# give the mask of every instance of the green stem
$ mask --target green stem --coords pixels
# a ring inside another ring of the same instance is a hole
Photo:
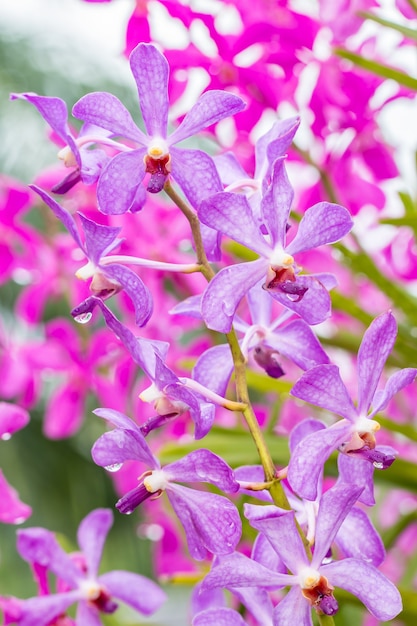
[[[332,616],[324,615],[318,615],[318,619],[320,626],[334,626],[334,620]]]
[[[242,412],[252,437],[257,448],[265,475],[265,481],[271,483],[270,492],[275,504],[281,508],[291,509],[282,486],[276,478],[276,469],[254,412],[250,401],[246,377],[246,362],[242,353],[234,328],[226,336],[230,348],[234,364],[237,401],[243,403],[245,407]],[[163,188],[167,194],[183,213],[189,222],[191,229],[198,261],[201,271],[209,283],[215,274],[208,261],[203,244],[198,216],[176,192],[168,179]]]

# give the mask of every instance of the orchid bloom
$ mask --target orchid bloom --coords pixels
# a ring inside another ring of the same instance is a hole
[[[335,413],[344,418],[327,428],[322,428],[302,439],[295,448],[288,467],[288,479],[291,486],[298,495],[311,500],[316,499],[318,480],[325,461],[336,448],[345,455],[349,456],[350,468],[355,478],[364,486],[366,478],[362,471],[368,472],[374,468],[385,469],[391,465],[395,458],[395,451],[387,446],[377,446],[375,434],[380,428],[379,423],[373,419],[378,412],[384,410],[393,396],[416,378],[417,368],[405,368],[398,371],[389,378],[384,389],[376,391],[386,361],[394,345],[398,326],[392,313],[388,311],[375,318],[365,333],[358,354],[357,366],[358,376],[358,404],[354,405],[347,389],[341,378],[338,367],[332,364],[318,365],[305,372],[292,389],[291,395]],[[367,500],[361,500],[368,504],[373,504],[372,496],[366,492]],[[370,462],[369,467],[361,470],[363,460]]]

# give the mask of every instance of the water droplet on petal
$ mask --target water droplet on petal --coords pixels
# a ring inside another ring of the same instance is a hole
[[[89,322],[90,321],[92,317],[92,313],[91,312],[87,312],[78,315],[74,317],[74,319],[77,323],[81,324],[85,324]]]
[[[10,440],[12,436],[12,434],[8,432],[6,432],[1,435],[1,439],[5,441]]]
[[[119,471],[122,466],[122,463],[116,463],[106,466],[103,468],[109,472],[115,472]]]
[[[13,523],[17,525],[23,523],[26,519],[26,517],[22,516],[23,517],[18,517],[13,520]]]
[[[382,462],[378,461],[374,461],[373,464],[373,466],[377,469],[384,469],[384,464]]]

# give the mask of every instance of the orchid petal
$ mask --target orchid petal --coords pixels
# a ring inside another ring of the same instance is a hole
[[[201,203],[198,212],[200,220],[210,227],[216,229],[246,247],[256,252],[260,255],[268,258],[271,253],[271,248],[259,231],[258,224],[254,217],[251,209],[246,197],[239,194],[225,192],[221,192],[213,195]]]
[[[292,455],[297,445],[306,437],[311,434],[326,428],[326,425],[322,422],[318,420],[312,418],[310,419],[306,419],[296,425],[292,430],[290,434],[289,443],[289,448]]]
[[[330,455],[341,443],[350,438],[351,428],[350,423],[343,420],[330,427],[311,434],[303,439],[297,446],[292,454],[288,468],[288,480],[292,488],[299,496],[312,501],[317,498],[318,488],[318,482],[323,471],[323,467],[324,463]]]
[[[97,575],[99,566],[106,538],[113,523],[113,514],[111,510],[107,509],[95,509],[84,518],[80,524],[77,533],[77,537],[78,543],[86,559],[88,575],[94,579]]]
[[[119,99],[111,93],[103,92],[95,92],[84,95],[73,107],[72,113],[75,117],[89,123],[108,130],[114,135],[131,139],[146,147],[148,143],[148,138],[137,126],[133,120],[129,112]]]
[[[23,523],[32,513],[31,507],[20,501],[16,490],[9,485],[1,470],[0,471],[0,523],[18,524]]]
[[[323,494],[320,500],[319,506],[319,510],[316,522],[315,543],[314,552],[312,562],[312,567],[318,569],[331,546],[341,525],[363,490],[363,487],[341,482],[339,482]]]
[[[104,584],[105,588],[114,596],[144,615],[150,615],[160,608],[167,598],[166,594],[156,583],[141,575],[125,571],[114,570],[101,575],[97,581]]]
[[[99,612],[96,606],[87,601],[80,601],[78,604],[76,614],[76,623],[85,626],[102,626],[102,622],[100,618]]]
[[[219,332],[229,333],[232,325],[234,314],[241,300],[249,288],[257,283],[266,271],[265,259],[258,259],[251,262],[233,265],[222,269],[213,279],[209,284],[202,298],[202,315],[208,327]]]
[[[275,122],[271,128],[266,134],[259,138],[255,145],[256,168],[255,173],[255,179],[264,178],[273,162],[280,157],[285,156],[292,142],[294,136],[300,124],[300,118],[296,117],[286,119]]]
[[[87,254],[85,250],[84,245],[80,237],[75,220],[72,216],[66,209],[62,207],[42,189],[35,185],[29,185],[30,188],[34,190],[51,209],[55,215],[63,224],[81,250]]]
[[[201,150],[189,149],[183,149],[172,147],[170,148],[171,160],[171,172],[172,176],[184,193],[193,208],[197,210],[202,200],[220,191],[222,188],[221,182],[213,161],[211,157]],[[216,231],[220,229],[215,228]]]
[[[132,52],[129,59],[131,70],[137,85],[141,111],[147,132],[150,137],[159,137],[165,140],[167,131],[169,101],[168,100],[168,88],[169,66],[167,60],[157,49],[154,45],[150,44],[140,43]]]
[[[245,106],[245,102],[238,96],[228,92],[219,90],[210,90],[201,95],[194,106],[190,109],[179,126],[169,138],[170,145],[177,143],[193,135],[227,117],[235,114],[242,110]]]
[[[113,430],[105,433],[94,443],[91,451],[92,457],[96,464],[103,467],[111,467],[125,462],[129,460],[137,460],[142,462],[152,469],[159,469],[159,463],[152,453],[143,436],[138,432],[117,428]]]
[[[225,395],[229,380],[232,374],[234,367],[233,361],[229,346],[226,344],[214,346],[205,351],[198,359],[194,367],[192,375],[193,379],[221,396]]]
[[[109,264],[105,266],[101,266],[102,271],[108,276],[119,283],[132,301],[135,309],[135,321],[138,326],[143,326],[147,323],[153,312],[153,302],[151,294],[149,290],[135,272],[122,265],[116,264]]]
[[[177,482],[208,482],[215,485],[224,492],[231,493],[238,491],[239,485],[236,481],[232,469],[228,466],[226,462],[217,455],[206,449],[199,449],[188,454],[180,460],[165,466],[164,470],[172,481]]]
[[[353,507],[348,514],[342,524],[336,536],[336,542],[346,556],[361,559],[377,567],[385,560],[385,550],[384,545],[380,537],[372,523],[365,512],[357,507]]]
[[[97,199],[100,211],[106,214],[115,215],[126,213],[130,208],[134,202],[138,188],[145,175],[145,168],[143,160],[146,153],[145,147],[139,149],[120,153],[111,159],[102,171],[97,188]]]
[[[313,623],[311,615],[311,607],[309,603],[302,595],[300,588],[297,586],[290,590],[288,594],[281,600],[274,610],[273,617],[273,626],[293,626],[297,623],[297,626],[313,626]]]
[[[365,605],[372,615],[384,622],[392,619],[398,615],[402,609],[402,603],[400,594],[396,587],[380,572],[370,564],[362,560],[350,558],[340,561],[331,563],[322,567],[321,570],[332,584],[348,591],[359,598]]]
[[[273,505],[267,505],[261,506],[257,505],[245,504],[244,509],[245,516],[249,521],[251,525],[266,536],[272,547],[291,572],[295,574],[298,572],[299,568],[308,565],[305,549],[295,523],[295,515],[294,511],[285,511]]]
[[[18,622],[20,626],[46,626],[51,623],[53,619],[61,614],[66,612],[67,608],[81,599],[79,590],[62,593],[42,596],[28,599],[21,602],[21,608],[22,612]]]
[[[44,119],[66,144],[69,133],[67,104],[61,99],[56,97],[40,96],[34,93],[27,92],[18,94],[14,93],[10,95],[10,100],[21,99],[26,100],[35,106]]]
[[[364,335],[358,353],[358,413],[365,414],[368,412],[386,361],[394,345],[397,333],[397,325],[395,319],[390,310],[374,319]]]
[[[30,419],[29,413],[24,409],[17,405],[6,402],[0,402],[0,439],[7,439],[11,437],[13,433],[25,427],[28,423]]]
[[[275,330],[267,335],[265,342],[266,345],[277,350],[278,352],[291,360],[304,370],[307,370],[319,364],[326,364],[330,361],[320,344],[316,336],[308,325],[302,320],[296,320],[284,326]]]
[[[396,372],[389,378],[385,387],[382,391],[376,393],[372,405],[372,411],[368,417],[371,417],[380,411],[384,410],[394,395],[406,386],[412,383],[416,377],[417,373],[417,369],[413,368],[405,368]]]
[[[116,243],[116,239],[121,230],[121,227],[111,227],[99,224],[79,213],[81,222],[85,235],[85,246],[87,253],[89,259],[97,266],[102,255],[103,257],[109,248],[113,248],[112,244]]]
[[[125,415],[118,411],[112,409],[104,408],[98,408],[92,411],[94,414],[106,420],[116,427],[121,428],[127,430],[132,430],[140,432],[139,426],[131,419]]]
[[[202,589],[222,588],[249,587],[255,586],[270,589],[274,589],[292,584],[296,584],[294,576],[286,574],[275,573],[244,555],[239,553],[234,553],[221,559],[220,563],[214,566],[202,582]]]
[[[192,622],[192,626],[246,626],[246,622],[243,619],[235,610],[227,608],[216,608],[214,609],[208,609],[201,612],[195,616]]]
[[[340,376],[338,367],[331,364],[324,364],[309,369],[297,382],[291,390],[291,395],[298,398],[337,414],[353,422],[356,420],[357,416],[356,410],[345,386]]]
[[[307,209],[299,225],[297,233],[295,237],[285,250],[292,255],[297,253],[313,249],[326,244],[333,243],[339,240],[349,232],[353,226],[353,222],[349,213],[345,208],[339,205],[326,202],[321,202]]]
[[[235,548],[240,539],[242,530],[240,516],[235,506],[227,498],[213,493],[198,491],[182,486],[171,483],[167,490],[168,497],[174,509],[184,528],[190,553],[197,560],[202,560],[207,557],[206,550],[215,554],[230,554]]]
[[[339,454],[338,459],[338,468],[340,480],[361,486],[363,490],[358,499],[359,501],[368,506],[372,506],[375,504],[374,489],[374,482],[373,477],[375,468],[372,463],[360,458],[356,458],[348,454]]]
[[[277,289],[266,289],[271,297],[287,308],[295,312],[310,325],[314,325],[322,322],[330,316],[331,312],[331,303],[329,294],[326,288],[317,277],[310,275],[298,275],[294,284],[301,290],[305,289],[304,295],[298,299],[291,294],[285,293]]]
[[[271,246],[278,244],[285,248],[286,235],[289,216],[293,200],[294,194],[293,190],[287,175],[283,158],[276,160],[273,166],[272,179],[271,184],[265,192],[261,204],[262,217],[263,217],[269,233],[271,237]]]

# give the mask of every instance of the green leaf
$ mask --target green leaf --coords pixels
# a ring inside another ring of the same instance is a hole
[[[404,36],[417,42],[417,32],[416,30],[380,17],[372,13],[368,12],[359,12],[359,15],[364,18],[372,21],[388,28],[390,28],[404,35]]]
[[[393,80],[398,83],[414,91],[417,91],[417,79],[414,78],[402,71],[382,64],[378,62],[363,57],[357,54],[341,48],[335,48],[334,50],[335,54],[353,63],[357,66],[376,75],[380,76],[384,78]]]

